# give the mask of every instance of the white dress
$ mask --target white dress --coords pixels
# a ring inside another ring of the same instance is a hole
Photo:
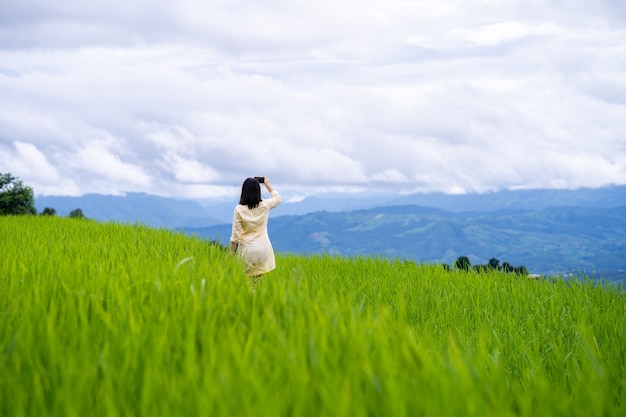
[[[271,194],[271,198],[267,200],[262,200],[256,208],[250,209],[245,205],[237,205],[234,210],[232,229],[230,241],[237,244],[237,254],[244,262],[246,274],[250,276],[260,275],[276,268],[274,252],[267,230],[267,224],[270,210],[276,207],[281,201],[279,193],[274,190]]]

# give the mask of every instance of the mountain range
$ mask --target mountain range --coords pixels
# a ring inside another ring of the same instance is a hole
[[[414,205],[403,205],[336,213],[318,212],[297,216],[282,216],[271,218],[268,227],[275,251],[297,253],[326,253],[343,256],[379,256],[414,260],[424,262],[452,264],[459,256],[468,256],[473,264],[486,264],[492,257],[515,266],[524,266],[534,273],[593,272],[614,274],[624,270],[626,255],[626,206],[605,209],[576,207],[563,207],[534,210],[501,210],[493,212],[467,212],[457,213]],[[194,234],[226,244],[230,236],[230,223],[204,228],[186,228],[185,232]]]
[[[535,273],[583,272],[589,274],[605,274],[623,278],[626,267],[626,186],[613,186],[600,189],[503,191],[485,194],[448,195],[442,194],[327,196],[310,197],[297,203],[282,203],[272,213],[268,227],[275,251],[304,254],[325,253],[343,256],[379,256],[414,260],[419,262],[452,263],[460,256],[468,256],[473,264],[486,264],[491,257],[515,266],[522,265]],[[79,207],[89,219],[135,222],[182,231],[226,244],[229,238],[233,203],[216,203],[167,198],[139,193],[129,193],[123,196],[87,195],[80,197],[36,197],[36,206],[39,212],[45,207],[54,207],[59,215],[65,215]]]

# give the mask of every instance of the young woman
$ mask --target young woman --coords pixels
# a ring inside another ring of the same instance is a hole
[[[267,230],[267,224],[270,210],[276,207],[281,201],[280,195],[271,185],[268,177],[263,177],[263,183],[272,196],[269,200],[262,200],[261,195],[260,181],[254,178],[247,178],[243,184],[239,203],[234,210],[230,248],[231,255],[236,253],[244,262],[245,270],[254,289],[264,273],[271,271],[276,268],[274,252]]]

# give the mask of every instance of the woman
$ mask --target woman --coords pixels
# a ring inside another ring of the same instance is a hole
[[[244,262],[245,270],[254,289],[264,273],[271,271],[276,267],[274,253],[267,230],[269,211],[277,206],[281,201],[279,193],[273,189],[267,177],[262,177],[263,183],[272,196],[269,200],[262,200],[261,196],[260,179],[248,178],[243,183],[239,204],[235,207],[230,242],[230,252],[232,256],[236,251],[238,255]]]

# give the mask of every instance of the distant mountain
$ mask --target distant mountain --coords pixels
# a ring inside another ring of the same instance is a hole
[[[583,188],[568,190],[542,189],[532,190],[503,190],[495,192],[454,195],[439,193],[413,194],[389,200],[384,205],[398,205],[413,204],[444,209],[455,212],[476,211],[487,212],[504,209],[518,209],[534,210],[552,207],[559,207],[564,206],[594,208],[614,208],[626,204],[626,186],[609,186],[601,188]]]
[[[54,208],[59,216],[67,216],[73,210],[80,208],[86,217],[101,221],[109,220],[127,223],[133,223],[137,222],[155,227],[171,228],[182,227],[200,227],[223,223],[223,220],[212,218],[208,210],[195,201],[161,197],[142,193],[128,193],[120,196],[95,194],[89,194],[78,197],[40,196],[36,197],[35,205],[39,213],[46,207]]]
[[[603,188],[567,190],[507,190],[489,193],[477,194],[452,195],[440,193],[420,193],[403,195],[379,193],[331,194],[312,196],[298,202],[283,202],[277,210],[276,215],[300,215],[321,211],[338,212],[359,210],[385,206],[414,205],[437,208],[453,212],[463,212],[470,211],[489,212],[504,209],[524,209],[533,210],[551,207],[566,206],[608,208],[618,207],[626,202],[626,186],[613,186]],[[76,197],[54,196],[37,196],[35,200],[36,209],[40,212],[46,207],[56,208],[58,215],[65,215],[77,208],[81,208],[86,216],[98,220],[113,220],[127,222],[137,221],[155,226],[170,227],[200,227],[232,221],[233,208],[237,201],[222,202],[207,200],[198,200],[166,198],[142,193],[128,193],[122,196],[93,194]]]
[[[302,254],[325,253],[347,256],[379,256],[451,264],[460,256],[468,256],[473,264],[485,264],[493,257],[516,266],[525,265],[531,272],[548,273],[591,271],[613,272],[626,270],[626,206],[611,208],[559,207],[534,210],[501,210],[493,212],[468,212],[458,213],[412,205],[404,205],[337,213],[319,212],[296,216],[282,216],[270,218],[269,233],[276,251]],[[227,243],[230,236],[230,223],[204,228],[185,228],[186,232]]]
[[[494,192],[453,195],[441,193],[416,193],[404,195],[379,193],[325,194],[307,197],[301,201],[292,203],[282,203],[279,210],[280,215],[300,215],[320,211],[338,212],[359,210],[385,206],[416,205],[437,208],[453,212],[463,212],[470,211],[489,212],[505,209],[521,209],[534,210],[552,207],[567,206],[594,208],[614,208],[626,203],[626,186],[610,186],[602,188],[584,188],[569,190],[540,189],[536,190],[505,190]],[[233,205],[237,202],[213,203],[209,201],[202,203],[214,218],[227,222],[232,221]]]
[[[403,196],[379,194],[357,195],[330,195],[310,197],[298,203],[282,203],[272,214],[269,227],[276,251],[298,253],[330,253],[349,256],[359,255],[397,257],[431,262],[452,263],[459,255],[469,256],[473,264],[484,264],[492,257],[541,273],[559,271],[623,271],[626,267],[626,186],[614,186],[598,189],[558,190],[524,190],[462,195],[430,194],[414,194]],[[101,221],[137,222],[157,227],[181,230],[228,242],[234,202],[214,203],[161,197],[140,193],[128,193],[121,196],[90,194],[79,197],[37,196],[34,202],[39,213],[46,207],[52,207],[63,217],[79,207],[87,217]]]
[[[311,196],[297,202],[283,202],[280,206],[279,215],[300,215],[320,211],[330,211],[334,212],[343,211],[349,211],[375,207],[380,205],[384,205],[398,196],[394,195],[379,195],[374,198],[370,195],[357,194],[353,196],[335,195]],[[205,202],[203,206],[216,218],[228,222],[232,221],[234,205],[238,202],[236,201],[216,203]]]

